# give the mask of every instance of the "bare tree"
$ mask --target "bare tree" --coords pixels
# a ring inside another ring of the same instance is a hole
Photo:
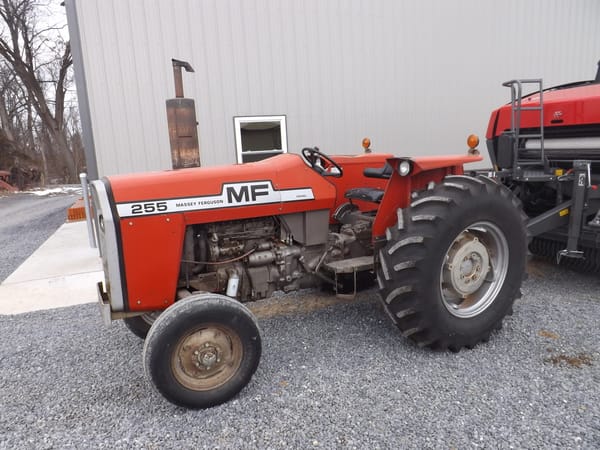
[[[26,93],[16,78],[14,72],[5,64],[0,63],[0,169],[22,172],[32,170],[39,173],[38,155],[36,151],[34,132],[31,123],[33,123],[33,112]]]
[[[28,104],[39,119],[40,125],[38,140],[42,159],[44,163],[44,171],[48,171],[48,162],[49,158],[56,164],[67,182],[75,182],[77,178],[77,169],[73,155],[70,149],[65,124],[65,98],[70,80],[70,70],[72,63],[70,44],[63,36],[61,31],[63,27],[52,24],[48,9],[50,5],[49,0],[0,0],[0,56],[13,71],[27,95]],[[30,110],[27,116],[30,130],[35,129]],[[42,143],[47,143],[48,149]]]

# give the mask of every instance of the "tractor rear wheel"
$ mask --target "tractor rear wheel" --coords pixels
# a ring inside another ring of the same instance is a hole
[[[520,294],[520,289],[525,272],[527,241],[525,222],[526,216],[522,211],[519,200],[505,187],[486,177],[449,176],[432,189],[420,193],[408,208],[398,211],[398,223],[386,231],[387,243],[379,252],[378,280],[384,307],[403,334],[421,346],[458,351],[464,347],[471,348],[479,342],[488,340],[492,330],[500,328],[504,317],[512,311],[513,302]]]
[[[146,374],[158,391],[168,400],[177,405],[192,408],[206,408],[220,404],[232,398],[248,384],[258,365],[261,353],[261,340],[258,326],[251,312],[244,306],[231,298],[216,294],[205,293],[188,297],[175,303],[161,314],[152,325],[145,342],[143,356]]]

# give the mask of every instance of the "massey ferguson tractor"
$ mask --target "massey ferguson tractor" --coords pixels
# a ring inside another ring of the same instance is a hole
[[[397,157],[390,154],[364,154],[356,156],[329,156],[314,148],[304,148],[300,154],[283,154],[262,161],[226,167],[195,168],[103,178],[92,183],[93,217],[106,280],[98,285],[100,303],[105,322],[123,318],[129,329],[145,340],[143,355],[145,371],[156,389],[172,403],[191,408],[205,408],[228,401],[248,383],[257,368],[262,350],[259,326],[245,303],[306,287],[327,286],[339,295],[351,296],[365,280],[377,280],[382,305],[403,335],[421,347],[455,351],[486,341],[511,310],[524,278],[529,236],[533,252],[598,263],[599,196],[595,186],[599,164],[600,85],[598,80],[543,90],[539,79],[538,92],[525,97],[521,88],[532,80],[509,81],[512,101],[492,114],[487,135],[493,170],[465,174],[464,164],[480,161],[475,137],[469,140],[471,149],[463,155],[432,157]]]

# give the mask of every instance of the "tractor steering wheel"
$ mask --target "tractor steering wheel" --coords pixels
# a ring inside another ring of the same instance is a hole
[[[330,157],[319,151],[317,147],[312,148],[303,148],[301,152],[302,156],[312,169],[324,176],[340,177],[344,174],[342,168],[334,161]]]

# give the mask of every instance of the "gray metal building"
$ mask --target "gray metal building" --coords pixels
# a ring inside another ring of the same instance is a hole
[[[596,0],[452,0],[66,0],[66,4],[90,177],[171,168],[165,99],[174,97],[171,57],[191,62],[196,72],[184,74],[185,95],[195,99],[202,165],[228,164],[256,159],[250,151],[257,148],[273,153],[282,151],[297,152],[303,147],[316,145],[331,154],[359,154],[363,136],[371,137],[373,150],[405,155],[463,153],[467,134],[474,132],[483,137],[491,109],[508,100],[509,91],[500,84],[515,77],[543,77],[546,86],[594,77],[600,52],[600,3]],[[252,136],[259,136],[260,143],[253,147]]]

